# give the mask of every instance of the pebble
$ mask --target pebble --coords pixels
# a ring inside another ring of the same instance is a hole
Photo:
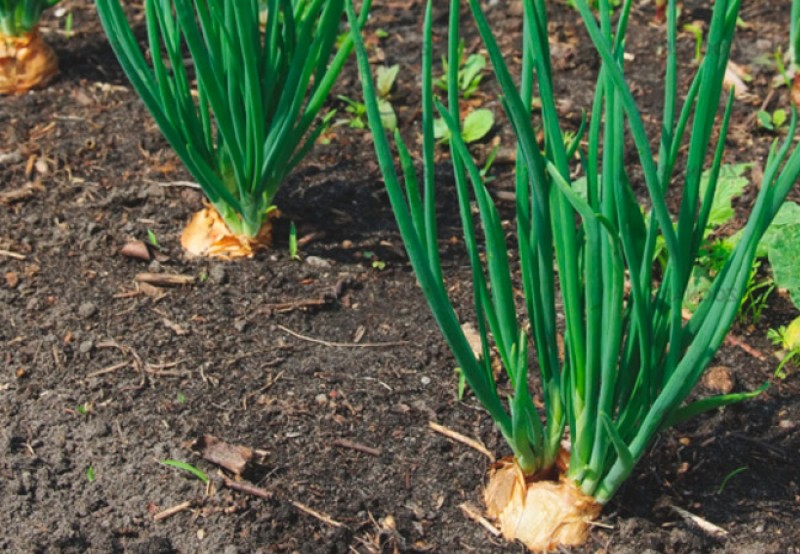
[[[703,376],[702,381],[703,385],[711,391],[723,394],[728,394],[732,392],[734,388],[734,378],[731,369],[725,366],[715,366],[708,369]]]
[[[240,319],[242,320],[237,320],[234,322],[234,326],[237,331],[241,333],[245,330],[248,324],[247,320],[246,320]]]
[[[152,260],[148,266],[148,271],[152,273],[161,273],[163,268],[162,267],[161,263],[156,260]]]
[[[220,285],[226,283],[228,278],[225,269],[222,265],[213,265],[209,271],[208,276],[211,283]]]
[[[89,353],[93,349],[94,345],[92,341],[91,340],[87,340],[82,342],[81,342],[79,346],[79,351],[80,353],[85,354]]]
[[[327,402],[327,396],[323,393],[321,393],[315,396],[315,402],[319,405],[325,405]]]
[[[425,376],[424,376],[422,377],[421,378],[421,383],[424,385],[428,385],[431,383],[431,379],[429,377]]]
[[[165,197],[165,192],[164,188],[157,184],[153,184],[146,189],[146,194],[150,199],[159,200],[163,200]]]
[[[98,311],[97,305],[92,302],[84,302],[79,306],[78,311],[78,315],[82,318],[86,319],[90,318],[95,315]]]
[[[306,264],[312,267],[319,268],[330,268],[331,264],[329,261],[324,259],[317,256],[308,256],[305,260]]]

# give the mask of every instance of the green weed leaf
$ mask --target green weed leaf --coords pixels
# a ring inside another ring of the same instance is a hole
[[[800,225],[782,226],[782,232],[777,234],[769,250],[769,260],[777,287],[787,289],[794,304],[800,309]]]
[[[377,69],[376,74],[376,86],[379,97],[384,98],[388,97],[399,73],[400,65],[396,64],[391,66],[382,66]]]
[[[751,168],[752,164],[724,164],[721,169],[708,222],[708,231],[727,223],[736,215],[730,202],[742,193],[750,181],[742,175]],[[704,195],[709,183],[709,171],[703,173],[700,186],[700,196]]]
[[[487,109],[478,109],[467,115],[463,122],[462,137],[466,143],[471,143],[479,140],[486,136],[494,125],[494,117],[492,112]]]
[[[757,118],[759,123],[762,128],[769,130],[775,130],[772,122],[772,118],[769,113],[763,110],[759,110],[757,113]]]
[[[378,105],[380,112],[381,123],[388,132],[394,132],[397,128],[398,123],[396,114],[392,105],[389,101],[379,97],[378,101]]]

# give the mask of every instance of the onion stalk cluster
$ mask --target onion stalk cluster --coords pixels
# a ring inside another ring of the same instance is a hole
[[[502,91],[501,100],[517,139],[515,248],[511,247],[497,208],[459,132],[458,95],[450,93],[446,107],[433,98],[430,1],[423,28],[422,83],[422,184],[416,174],[412,158],[398,131],[394,137],[402,171],[402,185],[383,129],[366,53],[359,32],[353,31],[368,116],[384,181],[409,258],[429,306],[466,379],[514,453],[513,480],[529,482],[557,476],[571,488],[570,498],[590,520],[614,496],[661,430],[697,414],[755,396],[765,389],[686,401],[730,329],[744,294],[759,241],[800,175],[800,149],[792,148],[797,120],[795,109],[786,141],[772,145],[755,202],[741,238],[690,320],[683,319],[682,305],[703,238],[719,176],[734,99],[732,90],[724,99],[723,83],[741,0],[716,0],[702,58],[684,101],[679,103],[676,0],[666,2],[666,67],[660,139],[654,151],[625,72],[625,40],[632,0],[613,12],[608,0],[599,0],[595,15],[586,0],[574,1],[601,62],[591,112],[574,135],[567,134],[556,108],[545,0],[522,0],[524,11],[521,78],[513,78],[479,0],[467,0]],[[470,345],[448,294],[437,245],[432,121],[436,110],[451,130],[451,156],[465,248],[471,264],[475,322],[483,346],[477,354]],[[460,0],[450,0],[449,59],[455,59],[458,44]],[[500,398],[492,360],[500,362],[512,391],[507,399]],[[550,534],[531,548],[548,549],[581,541]],[[531,115],[534,89],[541,100],[542,146]],[[535,368],[543,411],[537,410],[528,382]],[[680,206],[671,212],[666,199],[680,186]],[[449,91],[457,91],[455,71],[450,71]],[[701,175],[708,168],[709,182],[701,194]],[[493,487],[506,495],[518,485]],[[517,302],[516,285],[521,285],[524,301]],[[353,0],[348,0],[348,15],[354,20]],[[561,510],[563,520],[581,516]],[[497,499],[486,493],[490,512]],[[525,528],[516,518],[508,527]],[[625,161],[636,156],[638,168]],[[720,105],[724,105],[715,140]]]
[[[248,239],[256,238],[268,219],[276,193],[290,171],[304,158],[331,118],[331,113],[319,118],[325,101],[353,46],[351,37],[337,43],[345,0],[145,0],[148,57],[141,51],[119,0],[96,0],[98,12],[111,45],[129,79],[170,144],[197,182],[232,234]],[[365,3],[360,20],[365,20],[370,3]]]

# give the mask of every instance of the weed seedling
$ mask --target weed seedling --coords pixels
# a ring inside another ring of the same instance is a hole
[[[788,117],[787,112],[783,109],[776,109],[771,113],[765,110],[759,110],[756,114],[757,120],[760,127],[771,132],[785,132],[788,128]]]
[[[170,459],[159,462],[163,465],[182,470],[190,474],[206,484],[209,482],[209,478],[203,471],[188,463],[181,461]]]
[[[289,251],[290,259],[299,261],[301,259],[299,255],[299,249],[297,235],[297,230],[294,221],[290,222],[289,245]]]

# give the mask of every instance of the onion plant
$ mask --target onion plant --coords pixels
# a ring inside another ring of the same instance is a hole
[[[97,9],[108,38],[124,70],[171,146],[187,167],[232,234],[242,239],[243,246],[256,241],[266,226],[276,193],[290,172],[309,151],[333,114],[318,118],[325,101],[353,46],[349,35],[339,46],[337,41],[345,0],[243,0],[235,2],[220,0],[145,0],[148,57],[141,51],[119,0],[97,0]],[[225,239],[209,246],[208,253],[236,255],[225,247]],[[366,20],[370,0],[362,6],[360,21]],[[264,3],[266,7],[266,21],[259,27]]]
[[[524,0],[521,78],[514,80],[479,1],[467,0],[502,90],[502,102],[517,138],[515,248],[511,247],[499,213],[458,130],[457,67],[452,63],[447,106],[433,98],[431,83],[431,0],[423,26],[422,85],[423,183],[418,180],[410,154],[398,132],[394,137],[402,171],[402,182],[394,166],[390,146],[382,128],[366,53],[359,32],[353,32],[367,111],[382,174],[402,238],[423,293],[467,381],[509,445],[515,460],[499,465],[486,491],[487,506],[507,537],[521,539],[533,549],[546,550],[585,541],[590,521],[622,486],[659,431],[702,412],[753,397],[764,389],[691,400],[690,394],[721,345],[739,309],[759,241],[800,174],[800,149],[791,149],[797,120],[794,111],[787,139],[770,150],[758,194],[742,236],[689,321],[682,319],[682,304],[704,234],[718,180],[734,96],[722,97],[722,85],[741,0],[715,1],[704,56],[682,105],[678,96],[675,0],[667,2],[666,74],[660,139],[654,151],[624,71],[624,48],[632,0],[623,3],[613,24],[609,0],[599,0],[596,17],[586,0],[574,1],[601,61],[590,115],[577,130],[566,128],[558,116],[547,32],[546,0]],[[476,323],[483,352],[473,353],[447,291],[437,246],[432,120],[436,109],[451,129],[451,155],[465,247],[471,265]],[[449,59],[457,59],[459,0],[450,0]],[[534,89],[540,99],[544,145],[540,147],[531,114]],[[512,392],[502,399],[491,359],[499,359]],[[537,410],[529,384],[535,368],[543,410]],[[679,207],[671,212],[666,198],[680,188]],[[629,164],[631,148],[638,159],[638,172]],[[517,302],[515,284],[521,287],[525,301]],[[704,169],[708,169],[708,184],[700,191]],[[348,0],[348,16],[355,22],[352,0]],[[725,105],[714,140],[720,104]],[[564,140],[567,130],[576,131],[573,140]]]
[[[57,59],[54,52],[42,39],[38,32],[38,25],[44,10],[57,4],[60,0],[0,0],[0,94],[23,92],[31,88],[45,84],[57,73],[58,68]]]

